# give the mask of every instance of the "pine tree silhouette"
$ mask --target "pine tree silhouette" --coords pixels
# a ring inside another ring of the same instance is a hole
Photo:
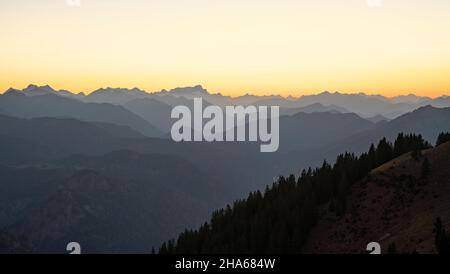
[[[230,253],[241,254],[246,254],[300,253],[311,229],[317,223],[319,207],[324,205],[339,214],[345,214],[346,206],[345,202],[351,190],[352,185],[366,177],[371,170],[394,158],[411,151],[429,148],[431,146],[419,135],[411,135],[399,134],[393,145],[385,139],[381,140],[376,147],[371,145],[369,151],[358,157],[351,153],[345,153],[338,156],[333,167],[325,161],[320,168],[303,170],[298,178],[293,175],[286,177],[281,176],[270,187],[266,187],[264,194],[258,191],[250,193],[246,199],[239,200],[213,213],[210,222],[203,225],[197,230],[186,230],[180,234],[176,241],[169,241],[161,246],[159,253],[192,254],[226,254]]]

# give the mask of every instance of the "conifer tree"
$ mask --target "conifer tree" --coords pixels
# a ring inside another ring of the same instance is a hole
[[[281,176],[270,186],[266,187],[264,194],[259,191],[250,193],[246,199],[240,200],[213,213],[210,222],[203,225],[197,230],[186,230],[178,236],[177,241],[170,241],[163,243],[159,250],[160,254],[174,253],[181,254],[218,253],[222,254],[231,253],[243,254],[250,253],[297,253],[301,251],[309,232],[317,221],[319,207],[328,204],[329,210],[341,215],[345,213],[346,206],[345,202],[352,185],[366,177],[371,170],[398,156],[412,151],[429,147],[420,135],[408,135],[400,134],[393,145],[385,139],[380,140],[377,147],[371,145],[369,150],[358,157],[351,153],[345,153],[338,156],[333,166],[325,162],[321,166],[315,169],[310,168],[303,170],[297,179],[293,174],[287,177]],[[445,237],[439,236],[439,246],[440,250],[446,251]],[[427,170],[425,162],[423,169]]]
[[[450,132],[446,132],[446,133],[443,132],[439,134],[436,144],[436,146],[438,146],[445,143],[450,141]]]

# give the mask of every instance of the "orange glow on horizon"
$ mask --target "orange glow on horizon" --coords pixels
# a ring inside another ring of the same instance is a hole
[[[389,97],[410,94],[433,97],[450,94],[450,2],[441,0],[431,1],[409,0],[386,0],[381,7],[370,7],[365,0],[316,0],[312,1],[292,0],[230,0],[226,1],[206,0],[127,1],[123,0],[102,1],[98,0],[82,1],[81,7],[68,7],[65,0],[43,0],[37,1],[17,0],[0,2],[0,94],[11,87],[21,89],[30,84],[49,85],[54,88],[87,93],[103,87],[141,88],[149,92],[201,84],[212,93],[236,96],[247,94],[292,96],[296,97],[324,92],[380,94]]]

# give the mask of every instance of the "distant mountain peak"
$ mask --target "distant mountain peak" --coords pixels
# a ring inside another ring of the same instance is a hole
[[[415,111],[415,112],[426,111],[434,110],[439,109],[429,104],[421,107],[420,107],[416,110]]]
[[[30,84],[31,85],[27,85],[29,86],[22,91],[25,92],[37,92],[35,91],[42,92],[55,92],[55,91],[52,87],[48,86],[50,85],[38,86],[34,84]]]
[[[120,93],[124,94],[129,93],[146,93],[146,92],[136,87],[132,89],[125,88],[121,88],[105,87],[107,88],[102,88],[98,89],[91,93],[92,94],[103,94],[108,93],[106,94]]]
[[[27,87],[27,88],[24,89],[26,90],[30,90],[38,88],[38,86],[33,84],[29,84]]]
[[[189,87],[181,87],[173,89],[167,92],[169,93],[177,95],[192,94],[197,94],[195,93],[204,94],[209,94],[209,92],[205,89],[204,89],[202,85],[195,85],[197,86]]]
[[[21,91],[13,88],[8,88],[10,89],[6,90],[4,94],[12,93],[16,93]]]
[[[55,91],[51,86],[47,85],[39,87],[43,89]]]
[[[31,84],[27,86],[27,87],[20,91],[23,94],[29,96],[47,95],[50,94],[56,94],[56,90],[55,90],[51,87],[48,85],[40,86],[33,84]]]

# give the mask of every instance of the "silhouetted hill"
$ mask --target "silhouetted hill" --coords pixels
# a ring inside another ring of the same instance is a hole
[[[205,94],[209,94],[209,92],[200,85],[196,85],[198,86],[190,87],[176,88],[166,92],[174,95],[192,97],[197,97],[200,95]]]
[[[367,130],[376,126],[371,122],[362,118],[355,114],[351,113],[337,113],[323,112],[321,113],[298,113],[292,116],[284,116],[280,117],[280,150],[285,151],[298,151],[308,149],[312,149],[334,143],[337,141]]]
[[[389,120],[389,119],[379,114],[374,116],[368,117],[362,117],[365,118],[367,120],[368,120],[376,124],[378,123],[382,123],[390,121]]]
[[[61,96],[76,99],[81,99],[85,98],[83,93],[76,94],[66,90],[58,90],[58,91],[54,89],[48,85],[43,86],[39,86],[32,84],[31,84],[22,90],[19,90],[11,88],[6,91],[5,94],[12,94],[17,93],[22,94],[28,96],[32,96],[49,95],[49,94]]]
[[[203,222],[211,210],[235,199],[241,198],[250,191],[261,189],[276,175],[298,171],[303,167],[319,165],[326,158],[334,161],[336,155],[347,150],[359,153],[385,136],[392,141],[401,131],[421,133],[429,141],[434,141],[441,130],[450,130],[450,110],[425,107],[388,122],[375,124],[352,113],[321,112],[316,110],[335,106],[325,106],[319,103],[307,106],[313,113],[298,113],[280,118],[280,151],[272,154],[261,154],[257,143],[175,143],[169,139],[147,138],[136,126],[142,122],[163,128],[166,123],[170,124],[170,110],[173,105],[184,104],[192,108],[192,95],[202,94],[217,103],[237,102],[233,98],[189,88],[155,94],[144,94],[139,90],[114,90],[115,104],[121,104],[119,98],[127,98],[126,93],[141,96],[120,106],[111,104],[84,103],[61,91],[53,91],[45,87],[31,87],[26,91],[11,90],[0,98],[0,111],[14,116],[43,118],[25,119],[0,115],[0,165],[1,188],[0,203],[0,228],[7,226],[25,236],[30,235],[33,244],[40,250],[56,250],[65,252],[65,241],[76,236],[92,243],[87,248],[92,251],[141,251],[173,236],[186,227],[194,227]],[[136,227],[130,234],[120,239],[113,235],[123,234],[122,219]],[[98,112],[108,121],[90,121],[82,118]],[[265,96],[265,100],[281,100],[296,102],[295,98],[282,98],[278,96]],[[138,225],[141,221],[152,236],[146,235]],[[112,203],[125,204],[129,202],[131,206],[120,209]],[[104,236],[99,231],[106,229],[99,221],[111,227]],[[139,191],[154,200],[150,201],[138,195]],[[257,98],[248,96],[240,99],[249,102]],[[116,239],[108,244],[107,237]],[[139,123],[130,122],[137,117]],[[166,205],[167,201],[174,201],[172,205]],[[186,214],[190,220],[178,214]],[[382,102],[386,99],[375,97]],[[110,96],[106,90],[103,95]],[[121,119],[113,118],[117,114]],[[53,225],[49,220],[56,220]]]
[[[259,96],[247,94],[243,96],[236,97],[226,96],[219,93],[211,93],[200,85],[189,87],[181,87],[170,90],[164,90],[156,92],[148,92],[138,88],[129,89],[125,88],[102,88],[94,91],[86,96],[84,93],[75,94],[66,90],[61,90],[57,91],[49,86],[42,86],[30,85],[23,90],[9,89],[5,94],[19,93],[27,96],[54,95],[74,99],[85,102],[104,103],[108,103],[118,105],[123,105],[135,100],[142,99],[152,99],[163,102],[171,106],[180,105],[184,105],[196,97],[202,97],[205,102],[223,107],[230,105],[257,105],[280,106],[283,114],[295,114],[297,109],[305,108],[303,112],[311,113],[312,112],[335,111],[343,113],[352,112],[364,117],[375,117],[380,114],[388,119],[393,119],[426,105],[431,105],[435,107],[450,107],[450,97],[446,96],[442,96],[434,99],[427,97],[417,96],[412,94],[393,97],[387,97],[379,95],[368,95],[363,93],[353,94],[323,92],[315,95],[309,95],[296,98],[291,96],[285,97],[277,95],[263,96]],[[147,118],[151,111],[146,112]],[[321,105],[326,107],[317,107]]]
[[[163,244],[160,249],[160,253],[196,254],[201,253],[211,254],[300,253],[308,250],[309,243],[318,240],[323,248],[340,248],[341,252],[349,252],[364,253],[368,243],[385,238],[383,224],[390,224],[393,230],[402,227],[410,231],[398,234],[403,239],[402,246],[414,245],[418,242],[411,242],[408,233],[413,233],[416,239],[421,239],[420,234],[427,235],[427,241],[432,238],[432,225],[429,221],[441,214],[445,216],[444,225],[448,223],[448,196],[437,199],[436,194],[443,191],[449,194],[448,173],[450,143],[445,144],[422,155],[420,151],[431,146],[419,136],[399,134],[394,143],[390,143],[383,139],[376,146],[372,145],[368,151],[359,156],[349,153],[338,155],[334,166],[324,162],[322,166],[314,169],[303,170],[300,176],[280,177],[270,188],[266,188],[265,192],[256,191],[250,194],[247,199],[236,201],[233,205],[214,212],[210,222],[203,225],[197,230],[185,230],[177,239]],[[417,209],[428,215],[425,224],[419,216],[411,218]],[[417,207],[410,207],[412,199],[420,201]],[[389,189],[389,193],[377,191],[380,186]],[[393,173],[393,162],[401,173]],[[344,231],[334,231],[333,227],[343,227]],[[434,190],[430,192],[425,189],[434,184]],[[369,231],[377,231],[381,233],[375,237]],[[372,220],[364,226],[361,222],[368,219]],[[405,215],[401,209],[406,209],[410,213]],[[322,232],[321,237],[316,236],[316,231]],[[382,170],[387,173],[376,176]],[[355,193],[355,187],[362,190]],[[405,155],[408,150],[413,152]]]
[[[136,99],[141,98],[145,98],[150,95],[144,91],[137,88],[130,89],[120,88],[113,88],[107,87],[109,88],[102,88],[95,91],[84,97],[83,101],[87,102],[100,103],[123,104]]]
[[[401,253],[437,253],[435,244],[434,223],[439,216],[442,220],[444,228],[450,226],[450,160],[450,143],[446,143],[436,148],[424,151],[417,160],[409,153],[393,160],[373,170],[368,177],[353,185],[347,198],[348,210],[343,216],[337,216],[325,208],[321,210],[319,221],[310,234],[304,250],[305,253],[364,253],[366,244],[373,241],[381,243],[382,253],[387,253],[390,246],[395,246],[396,252]],[[429,163],[429,171],[424,175],[424,161]]]
[[[252,189],[262,187],[260,178],[272,178],[275,167],[265,168],[272,160],[270,155],[262,155],[259,151],[259,145],[251,143],[176,143],[169,139],[144,138],[132,130],[109,124],[91,123],[70,119],[45,118],[29,119],[31,120],[0,116],[1,122],[4,126],[0,130],[0,147],[4,148],[0,157],[0,163],[25,165],[45,163],[75,154],[99,155],[118,150],[130,150],[145,153],[154,153],[174,155],[187,159],[201,169],[212,175],[220,181],[229,185],[229,189],[236,195],[244,193]],[[250,170],[262,170],[255,176]],[[240,180],[245,180],[245,184],[240,183]]]
[[[24,119],[0,115],[0,139],[2,139],[0,146],[4,147],[3,153],[0,157],[0,161],[5,163],[24,162],[36,160],[47,160],[65,156],[75,153],[86,153],[91,154],[108,152],[108,148],[116,144],[119,139],[128,138],[142,139],[144,136],[128,127],[104,123],[89,123],[73,119],[45,118]]]
[[[241,196],[249,190],[262,187],[263,177],[269,178],[273,172],[264,156],[260,155],[258,145],[217,143],[175,143],[169,140],[144,138],[138,133],[130,129],[108,124],[84,122],[72,119],[44,118],[24,119],[4,116],[0,116],[1,131],[0,138],[0,146],[2,150],[0,161],[3,165],[0,169],[0,227],[13,226],[12,231],[19,231],[18,218],[24,222],[20,227],[23,235],[30,235],[35,251],[52,249],[65,252],[61,245],[66,238],[51,239],[54,231],[46,214],[53,214],[51,220],[60,218],[65,221],[66,208],[62,203],[53,209],[47,209],[40,215],[36,212],[30,213],[32,209],[47,207],[42,202],[46,200],[63,186],[81,171],[91,170],[97,173],[99,183],[112,181],[114,185],[135,186],[154,199],[153,204],[147,201],[132,209],[125,209],[137,214],[129,214],[128,222],[137,224],[151,215],[153,219],[155,232],[143,239],[143,232],[132,233],[128,237],[137,237],[141,240],[123,239],[113,243],[114,247],[106,245],[106,240],[93,241],[88,250],[118,251],[122,247],[129,251],[142,252],[144,247],[156,246],[171,232],[174,236],[176,226],[180,229],[191,222],[197,225],[206,218],[211,210]],[[96,217],[86,221],[92,230],[99,231],[104,228],[94,222],[106,217],[110,210],[96,212]],[[39,224],[32,222],[32,227],[25,224],[34,216],[37,220],[47,220],[48,226],[42,225],[42,230],[34,229]],[[82,238],[83,225],[76,225],[67,228],[73,235]],[[72,205],[89,217],[83,206],[77,201]],[[40,238],[50,237],[47,246],[40,245]],[[122,200],[128,197],[135,198],[132,193],[124,191]],[[76,154],[95,155],[107,154],[103,156],[74,155],[62,160],[58,158]],[[80,177],[80,193],[84,181],[90,178]],[[111,195],[111,203],[122,203]],[[251,171],[261,170],[257,175]],[[62,228],[61,233],[70,233]],[[95,200],[95,192],[91,198]]]
[[[4,179],[2,197],[4,202],[10,201],[9,214],[9,230],[26,237],[36,252],[50,252],[65,253],[65,245],[75,239],[82,244],[84,252],[150,252],[152,246],[158,245],[163,238],[174,234],[184,226],[198,226],[212,209],[223,205],[226,191],[214,180],[183,159],[173,156],[154,154],[145,155],[129,151],[120,151],[97,157],[74,156],[49,168],[12,168],[4,167],[0,171]]]
[[[293,115],[301,112],[306,113],[330,112],[333,113],[347,113],[351,112],[349,111],[344,108],[333,105],[331,105],[325,106],[319,103],[314,103],[314,104],[299,108],[282,108],[280,111],[280,115]]]
[[[439,133],[443,131],[450,131],[450,108],[437,108],[430,106],[426,106],[409,113],[408,113],[386,123],[379,124],[375,127],[366,131],[356,134],[338,142],[331,146],[324,147],[325,155],[324,153],[325,158],[331,157],[345,150],[360,153],[364,151],[368,144],[374,143],[381,138],[385,137],[389,140],[393,140],[400,132],[420,134],[424,137],[424,139],[432,143],[437,139]]]
[[[6,114],[24,118],[49,117],[69,117],[81,120],[88,121],[112,123],[114,124],[128,126],[147,136],[160,136],[162,133],[142,118],[120,106],[113,105],[104,103],[100,104],[92,103],[86,103],[73,99],[53,94],[40,95],[34,96],[27,96],[20,92],[10,92],[0,96],[0,107]]]
[[[249,94],[247,92],[247,94],[233,98],[235,101],[242,105],[255,105],[255,102],[257,102],[261,100],[270,99],[275,99],[279,98],[279,96],[273,95],[265,96],[261,96]],[[287,98],[292,100],[295,98]]]
[[[389,102],[390,101],[393,103],[406,103],[413,104],[426,103],[431,101],[433,100],[429,97],[423,96],[418,96],[414,94],[410,94],[406,95],[402,95],[391,98],[389,98]]]
[[[431,102],[429,103],[433,106],[438,107],[449,107],[450,105],[450,96],[442,96],[435,99]]]
[[[42,86],[40,87],[36,85],[30,84],[28,87],[21,91],[26,95],[31,96],[45,95],[50,94],[56,94],[56,91],[48,85]]]
[[[406,102],[396,103],[385,97],[381,96],[373,96],[362,94],[349,94],[325,92],[317,95],[302,96],[298,101],[303,105],[307,105],[315,103],[320,103],[325,105],[329,105],[333,104],[346,109],[351,112],[363,115],[364,117],[373,116],[379,114],[391,119],[403,114],[412,111],[428,102],[424,101],[418,103]]]
[[[172,106],[160,101],[154,99],[148,98],[143,98],[141,99],[136,99],[126,103],[124,106],[127,109],[143,118],[150,123],[155,126],[161,131],[166,133],[170,131],[172,123],[171,116]]]

